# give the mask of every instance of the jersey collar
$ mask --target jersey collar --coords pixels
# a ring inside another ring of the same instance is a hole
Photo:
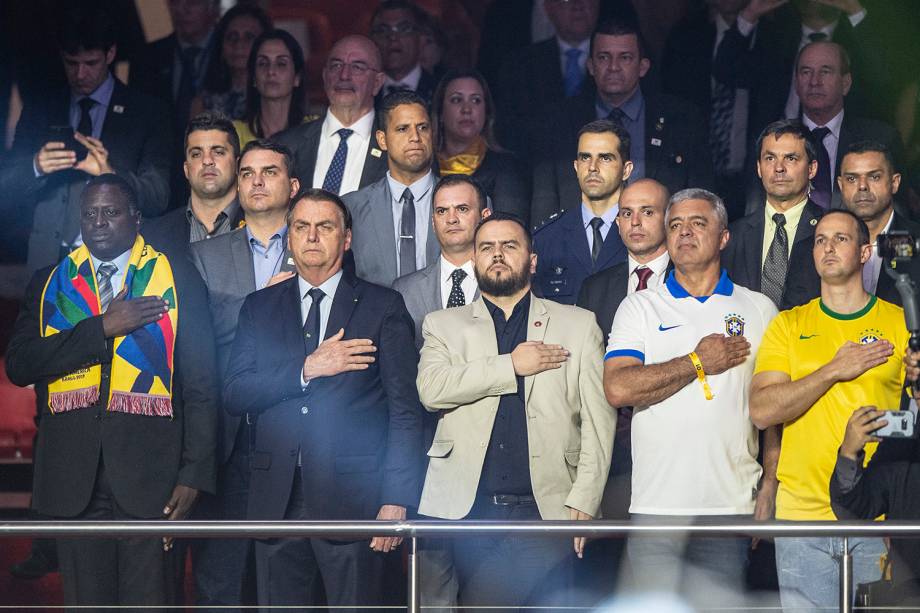
[[[675,277],[673,269],[668,275],[666,282],[666,286],[673,297],[678,299],[692,297],[703,304],[710,296],[693,296],[684,288],[679,283]],[[721,294],[719,295],[731,296],[733,292],[734,284],[729,278],[726,270],[722,269],[719,280],[713,291],[712,295]]]

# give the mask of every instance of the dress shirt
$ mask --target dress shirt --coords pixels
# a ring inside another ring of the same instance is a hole
[[[746,155],[749,96],[749,90],[737,88],[735,92],[734,106],[732,111],[730,139],[729,144],[729,156],[727,170],[732,171],[739,171],[743,169]],[[715,19],[716,38],[713,50],[713,60],[715,57],[719,46],[725,34],[731,27],[718,12]],[[716,82],[713,77],[711,87],[715,87]]]
[[[108,263],[114,265],[117,269],[110,278],[110,282],[113,290],[113,298],[118,295],[122,289],[130,259],[131,249],[129,249],[112,260],[108,261],[101,260],[90,253],[90,255],[95,272],[99,270],[99,266],[103,263]]]
[[[231,224],[240,207],[238,199],[234,198],[217,216],[215,219],[213,231],[209,232],[206,226],[197,218],[192,208],[191,201],[187,204],[186,215],[189,225],[189,243],[193,243],[227,233],[234,229]]]
[[[515,393],[501,396],[481,474],[479,492],[489,496],[498,494],[529,495],[533,494],[529,464],[529,452],[525,403],[524,377],[517,375],[517,389]],[[528,292],[514,307],[511,317],[507,321],[501,308],[483,298],[493,320],[499,355],[509,354],[520,344],[526,341],[529,323],[530,293]]]
[[[863,268],[863,284],[865,291],[873,295],[876,293],[878,281],[881,274],[887,274],[882,271],[883,265],[882,259],[878,253],[877,242],[872,242],[872,251],[869,259],[865,264]],[[887,222],[880,233],[888,233],[893,221],[894,212],[891,211]]]
[[[97,139],[101,138],[102,130],[115,85],[115,80],[111,73],[99,87],[87,96],[71,94],[69,110],[69,118],[71,127],[76,130],[80,122],[81,110],[79,103],[85,98],[90,98],[96,103],[89,111],[93,127],[91,136]]]
[[[411,90],[412,91],[416,91],[422,75],[422,69],[419,63],[416,66],[404,77],[398,81],[394,80],[388,75],[385,76],[385,80],[383,88],[383,92],[388,92],[391,87],[403,87]]]
[[[413,195],[415,210],[415,228],[416,270],[421,270],[426,267],[426,245],[430,226],[431,202],[432,193],[435,181],[431,171],[411,185],[406,186],[396,181],[388,171],[386,175],[391,195],[392,214],[396,247],[397,268],[399,263],[400,235],[400,229],[403,203],[401,197],[407,186]],[[398,271],[398,276],[403,275],[402,271]]]
[[[839,143],[841,128],[844,116],[844,111],[842,108],[839,113],[824,125],[831,131],[824,138],[822,142],[828,154],[830,165],[831,191],[833,192],[836,188],[836,174],[837,154]],[[803,112],[802,119],[803,123],[809,130],[813,130],[819,126],[806,115]]]
[[[664,284],[667,276],[667,271],[670,261],[667,251],[646,264],[639,264],[632,256],[628,256],[628,268],[629,274],[627,291],[627,295],[635,293],[639,280],[634,271],[641,266],[647,267],[653,271],[647,282],[647,289],[654,289]]]
[[[341,280],[343,272],[340,270],[333,275],[318,287],[325,295],[320,303],[319,311],[320,321],[320,339],[324,339],[326,335],[326,328],[331,311],[332,305],[337,288]],[[307,292],[315,288],[302,277],[298,276],[298,287],[301,298],[300,310],[301,314],[301,326],[305,325],[312,302],[312,299]],[[309,383],[304,380],[302,367],[300,373],[300,383],[302,388],[306,388]]]
[[[615,220],[618,213],[618,203],[599,216],[594,213],[586,204],[582,203],[582,213],[583,223],[588,241],[589,252],[593,252],[594,236],[594,231],[590,223],[593,218],[600,217],[604,222],[600,229],[601,234],[605,241],[612,227],[615,225]]]
[[[646,109],[641,88],[637,88],[636,92],[625,103],[619,107],[625,114],[624,126],[631,137],[630,158],[633,164],[633,170],[629,179],[634,182],[639,179],[645,177],[645,131]],[[608,117],[612,109],[598,97],[595,104],[597,118],[604,119]]]
[[[560,60],[561,74],[565,76],[567,60],[566,52],[570,49],[577,49],[581,52],[578,59],[579,67],[583,75],[586,74],[586,62],[590,48],[590,37],[576,45],[572,45],[564,41],[557,36],[556,39],[560,52]]]
[[[783,213],[786,219],[785,228],[787,236],[787,247],[788,251],[787,256],[791,255],[792,248],[794,243],[798,225],[807,202],[806,198]],[[768,202],[766,202],[764,211],[765,219],[765,224],[762,248],[762,267],[766,261],[767,255],[774,238],[776,230],[776,225],[773,219],[773,215],[779,212]]]
[[[440,270],[441,308],[447,308],[447,305],[453,285],[452,274],[458,267],[468,273],[461,283],[461,288],[465,298],[465,304],[469,304],[474,300],[478,285],[475,276],[473,265],[471,259],[459,267],[447,261],[443,254],[440,257]]]
[[[318,188],[322,186],[330,165],[342,139],[337,133],[340,128],[347,128],[354,131],[347,140],[348,152],[341,184],[338,195],[343,195],[359,189],[361,177],[367,152],[374,126],[375,114],[373,109],[349,126],[344,126],[334,115],[331,111],[327,111],[322,125],[314,173],[312,179],[314,187]]]
[[[279,230],[270,237],[267,245],[262,244],[251,232],[249,226],[245,229],[252,256],[256,290],[266,287],[271,277],[279,272],[285,253],[287,230],[287,226],[283,225]]]

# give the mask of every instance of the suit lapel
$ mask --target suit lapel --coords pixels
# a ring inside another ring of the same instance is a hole
[[[541,299],[531,294],[530,301],[530,308],[528,316],[527,335],[527,341],[531,341],[542,342],[545,336],[549,317],[546,307]],[[525,377],[525,407],[530,396],[534,383],[535,375]]]
[[[281,296],[281,308],[283,312],[279,314],[282,323],[284,340],[290,355],[305,357],[303,325],[301,310],[301,297],[299,293],[299,285],[298,278],[296,275],[286,282],[285,290]]]
[[[105,116],[102,129],[100,133],[102,141],[110,151],[123,139],[123,135],[133,131],[128,118],[133,110],[127,105],[126,94],[126,87],[116,79],[111,98]]]
[[[394,224],[392,208],[392,197],[386,176],[377,183],[380,183],[373,193],[368,194],[368,205],[370,209],[370,216],[373,221],[374,234],[378,243],[379,247],[376,253],[381,254],[386,254],[383,264],[388,275],[395,279],[398,271],[396,252],[397,253],[394,231]]]
[[[382,151],[377,147],[376,139],[373,129],[372,131],[365,154],[365,161],[359,183],[359,189],[371,184],[381,176],[385,175],[387,167],[386,158],[386,153]]]
[[[568,236],[568,243],[573,246],[572,249],[584,270],[594,270],[594,264],[591,258],[591,252],[587,237],[586,231],[582,222],[581,203],[566,212],[564,219],[560,222],[565,224],[565,229]]]
[[[439,258],[436,265],[427,267],[427,276],[425,283],[428,288],[423,294],[423,298],[426,302],[424,311],[429,312],[442,309],[443,300],[440,280],[442,271],[441,269],[442,263]]]
[[[360,291],[357,285],[357,279],[347,271],[343,271],[343,275],[336,290],[324,335],[324,339],[328,338],[347,326],[351,316],[360,298]]]
[[[658,176],[661,165],[661,157],[667,137],[663,130],[667,130],[668,125],[664,122],[659,122],[661,109],[654,97],[648,96],[643,93],[645,118],[644,123],[645,133],[644,137],[645,143],[645,177],[654,178]],[[660,141],[658,145],[651,145],[652,137]]]
[[[744,256],[745,270],[749,284],[748,288],[754,291],[760,291],[762,276],[762,259],[763,239],[765,227],[764,212],[760,210],[748,220],[749,225],[739,238],[742,242]]]
[[[298,160],[298,167],[309,170],[311,176],[301,177],[305,182],[312,182],[313,178],[312,173],[315,172],[319,146],[321,140],[323,121],[318,119],[309,126],[305,135],[305,141],[304,146],[299,148],[299,152],[303,152],[304,156],[304,160]]]
[[[626,249],[620,237],[618,229],[615,223],[610,227],[602,245],[602,248],[597,261],[593,268],[594,271],[604,270],[620,260],[625,259],[626,255]]]
[[[230,240],[231,253],[238,287],[242,288],[246,293],[251,293],[257,290],[252,259],[252,252],[248,244],[247,234],[245,228],[232,232]]]

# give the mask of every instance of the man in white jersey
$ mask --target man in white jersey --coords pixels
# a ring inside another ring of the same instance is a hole
[[[607,399],[613,407],[635,406],[632,427],[633,476],[630,512],[635,522],[693,522],[703,518],[714,521],[748,518],[754,513],[762,467],[757,463],[758,437],[748,413],[748,393],[757,349],[764,331],[778,310],[766,296],[733,284],[720,265],[720,253],[729,240],[725,205],[717,195],[703,189],[686,189],[671,196],[665,216],[668,252],[674,267],[663,286],[629,295],[621,304],[614,319],[605,360],[604,382]],[[639,537],[628,542],[628,553],[638,588],[683,591],[690,587],[704,598],[705,604],[733,603],[743,588],[749,539],[687,539]]]

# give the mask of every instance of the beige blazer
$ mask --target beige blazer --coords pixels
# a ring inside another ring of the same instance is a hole
[[[597,516],[610,465],[616,419],[615,411],[606,402],[602,382],[603,360],[602,336],[592,313],[574,306],[563,305],[531,296],[527,339],[565,346],[572,354],[562,367],[525,378],[525,401],[532,487],[542,519],[569,519],[567,506]],[[510,354],[497,355],[497,344],[492,317],[481,298],[466,306],[432,312],[423,320],[423,344],[417,380],[421,402],[429,412],[441,412],[434,440],[428,454],[430,460],[419,508],[421,515],[448,519],[461,519],[472,509],[501,394],[516,393],[517,383]]]

